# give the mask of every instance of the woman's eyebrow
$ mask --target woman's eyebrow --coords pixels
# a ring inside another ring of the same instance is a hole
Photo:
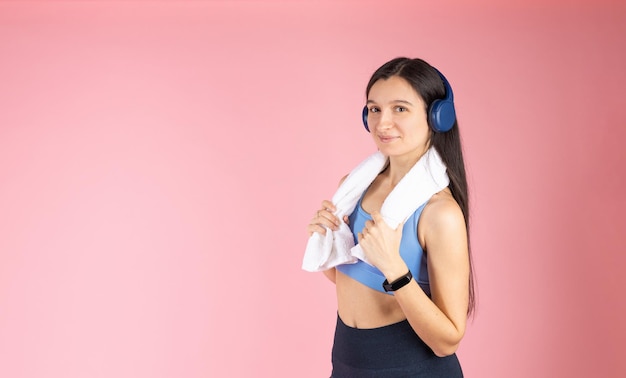
[[[410,102],[405,100],[401,100],[400,99],[396,100],[393,100],[389,103],[400,103],[407,104],[412,106],[414,105]],[[376,104],[376,102],[372,100],[367,100],[367,104]]]

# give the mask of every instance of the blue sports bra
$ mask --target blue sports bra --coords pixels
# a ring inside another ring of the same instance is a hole
[[[428,296],[430,296],[430,290],[426,256],[417,238],[417,228],[420,216],[426,204],[425,202],[406,221],[403,228],[400,249],[400,254],[403,259],[411,271],[416,281]],[[384,275],[376,268],[360,260],[356,263],[339,265],[336,268],[341,272],[347,275],[361,283],[373,289],[384,293],[391,294],[384,291],[382,285],[385,279]],[[360,198],[355,209],[349,217],[350,225],[353,235],[355,243],[358,243],[357,235],[364,227],[365,222],[372,219],[370,214],[363,210],[361,202],[363,197]]]

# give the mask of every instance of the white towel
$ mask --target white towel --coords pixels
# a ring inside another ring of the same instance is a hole
[[[343,217],[352,213],[361,196],[385,166],[387,159],[382,153],[376,152],[368,157],[352,170],[333,196],[332,201],[336,208],[335,215],[340,219],[340,225],[337,231],[326,230],[326,236],[316,232],[308,240],[303,260],[302,269],[306,271],[313,272],[326,270],[338,265],[348,263],[355,263],[359,260],[367,261],[359,244],[355,246],[352,233],[348,225],[343,222]],[[390,227],[395,229],[402,223],[433,195],[448,186],[449,182],[446,167],[437,151],[431,147],[399,182],[385,200],[381,209],[381,214],[384,220]]]

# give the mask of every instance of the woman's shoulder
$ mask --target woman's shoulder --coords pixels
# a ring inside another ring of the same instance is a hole
[[[339,182],[338,186],[342,186],[341,185],[345,180],[348,176],[350,174],[347,174],[341,178]]]
[[[420,233],[425,236],[432,235],[444,236],[453,233],[461,232],[466,233],[466,228],[465,219],[461,208],[452,195],[449,189],[445,189],[432,196],[424,208],[420,220]]]

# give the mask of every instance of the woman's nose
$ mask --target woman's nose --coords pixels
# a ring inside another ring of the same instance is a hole
[[[387,129],[393,126],[393,120],[391,112],[382,110],[380,113],[379,121],[377,127],[377,128],[382,129]]]

